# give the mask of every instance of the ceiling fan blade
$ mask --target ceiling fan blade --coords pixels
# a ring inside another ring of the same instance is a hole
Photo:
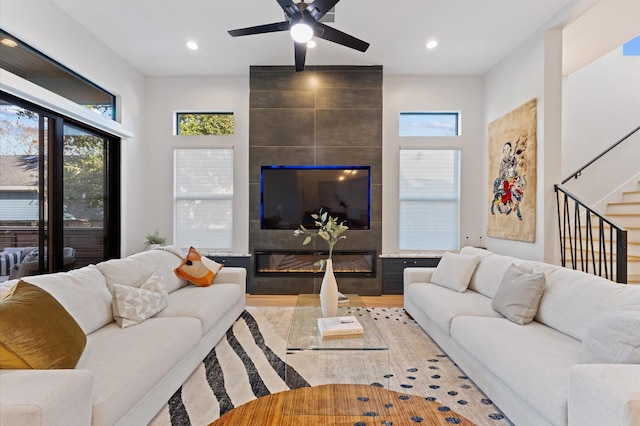
[[[368,49],[369,43],[363,41],[343,32],[318,22],[314,22],[314,34],[315,36],[359,51],[364,52]]]
[[[308,5],[306,9],[313,18],[317,21],[321,18],[332,8],[341,0],[316,0],[312,2],[312,3]]]
[[[256,26],[238,29],[228,31],[229,34],[234,37],[248,35],[267,33],[274,32],[286,31],[290,29],[290,24],[287,20],[282,22],[274,23]]]
[[[277,0],[278,3],[281,7],[285,13],[287,15],[292,18],[296,16],[301,14],[300,10],[297,5],[292,1],[294,0]]]
[[[295,64],[295,72],[304,71],[307,48],[306,43],[302,43],[294,42]]]

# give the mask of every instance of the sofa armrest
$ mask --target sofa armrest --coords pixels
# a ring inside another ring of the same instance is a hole
[[[213,283],[234,283],[246,288],[246,276],[247,272],[245,268],[239,267],[229,267],[225,266],[218,271],[214,278]]]
[[[640,364],[581,364],[570,367],[569,374],[568,405],[568,420],[570,426],[601,425],[607,424],[625,426],[640,425]]]
[[[93,375],[89,370],[0,370],[0,424],[4,426],[57,425],[91,425],[92,413],[92,399]]]
[[[436,268],[434,267],[409,267],[405,268],[404,267],[403,276],[404,294],[407,294],[407,286],[414,283],[426,283],[430,282],[431,277]]]

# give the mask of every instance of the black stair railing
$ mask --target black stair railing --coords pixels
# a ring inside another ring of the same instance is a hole
[[[561,184],[554,186],[557,200],[558,219],[562,265],[568,267],[601,276],[620,283],[627,283],[627,231],[584,203],[577,197],[562,186],[571,179],[578,179],[584,170],[640,130],[638,126],[582,167],[563,180]]]
[[[586,205],[560,185],[555,185],[558,210],[558,222],[560,234],[561,261],[563,266],[584,271],[621,283],[627,283],[627,231]]]

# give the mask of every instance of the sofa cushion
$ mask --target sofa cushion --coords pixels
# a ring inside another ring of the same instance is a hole
[[[185,317],[191,317],[199,319],[201,323],[203,335],[213,328],[218,322],[237,301],[244,296],[244,288],[236,284],[216,284],[208,287],[187,286],[179,291],[169,294],[169,303],[167,307],[156,315],[156,318]]]
[[[158,271],[154,271],[139,287],[128,286],[124,286],[117,284],[113,284],[113,301],[112,305],[114,318],[119,325],[123,328],[137,324],[156,314],[167,306],[168,302],[166,287],[163,276]]]
[[[472,315],[502,318],[502,316],[493,309],[491,305],[491,299],[478,293],[468,290],[462,293],[457,292],[434,284],[426,283],[416,283],[409,286],[405,297],[410,299],[440,328],[449,335],[452,320],[458,316]]]
[[[76,368],[91,371],[94,375],[93,400],[93,415],[92,424],[109,425],[115,424],[131,407],[133,401],[138,401],[149,392],[152,387],[164,379],[198,343],[202,333],[200,322],[192,318],[151,318],[135,326],[122,329],[114,322],[87,336],[87,347]]]
[[[183,261],[175,270],[176,275],[187,280],[192,283],[198,286],[205,287],[211,285],[215,276],[222,267],[223,265],[216,262],[200,254],[194,247],[190,247],[188,254]]]
[[[456,342],[531,407],[547,419],[549,424],[567,424],[567,385],[569,377],[569,367],[580,362],[581,345],[579,341],[534,321],[524,326],[520,326],[504,318],[474,317],[455,317],[451,327],[451,335]]]
[[[636,309],[622,309],[609,311],[597,317],[590,325],[585,336],[582,347],[582,362],[589,363],[634,364],[640,364],[640,306]]]
[[[75,367],[83,352],[86,342],[86,337],[83,331],[73,318],[54,297],[39,287],[20,280],[6,297],[0,303],[0,369],[69,369]]]
[[[584,340],[589,325],[596,315],[627,306],[640,306],[640,286],[618,284],[600,277],[579,271],[561,267],[556,267],[546,274],[546,288],[541,300],[535,320],[580,340]]]
[[[19,281],[20,280],[7,280],[9,281],[0,282],[0,300],[2,300]]]
[[[522,325],[526,324],[532,321],[538,309],[539,303],[545,288],[545,275],[542,273],[531,273],[524,271],[512,264],[507,270],[496,293],[492,302],[493,309],[505,316],[509,320],[517,324]]]
[[[98,267],[105,277],[110,291],[112,292],[112,284],[127,285],[135,285],[143,281],[150,276],[153,271],[158,270],[163,276],[168,292],[170,293],[187,285],[187,281],[175,275],[174,270],[182,262],[182,258],[178,254],[168,250],[150,250],[141,252],[122,259],[114,259],[99,263]]]
[[[56,298],[73,317],[87,335],[113,321],[112,309],[111,305],[112,297],[107,287],[104,277],[95,265],[90,265],[85,267],[62,273],[46,274],[28,277],[27,281],[42,288]]]
[[[479,257],[479,261],[469,283],[469,289],[476,291],[488,297],[493,298],[507,269],[517,260],[513,257],[498,255],[483,249],[467,246],[461,249],[460,253],[466,255]]]
[[[90,371],[73,369],[58,369],[54,370],[0,370],[0,425],[64,425],[91,425],[91,395],[93,387],[93,375]]]
[[[460,292],[465,291],[473,274],[479,259],[477,256],[470,256],[446,252],[442,257],[431,277],[431,282],[438,285]]]

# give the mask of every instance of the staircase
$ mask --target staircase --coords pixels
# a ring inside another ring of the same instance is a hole
[[[637,190],[623,192],[622,197],[623,201],[615,203],[608,203],[605,216],[615,223],[624,227],[627,231],[627,252],[628,256],[627,271],[628,273],[627,280],[629,284],[640,284],[640,180],[637,184]]]
[[[637,190],[622,192],[622,202],[608,203],[604,214],[605,218],[626,229],[627,233],[627,284],[640,284],[640,180]],[[601,251],[602,240],[599,234],[597,217],[592,216],[590,233],[593,237],[593,249],[587,241],[587,231],[586,220],[583,216],[579,227],[580,237],[572,243],[574,248],[579,248],[575,254],[578,265],[577,269],[581,269],[591,273],[598,269],[600,265],[599,260],[600,256],[616,263],[617,259],[616,252],[609,249],[612,242],[610,237],[611,227],[604,222],[603,226],[604,242],[608,254]],[[565,256],[571,260],[571,248],[568,244],[565,248]],[[616,282],[615,271],[610,278]],[[615,239],[612,244],[615,248]],[[598,266],[593,266],[594,261]]]
[[[578,179],[586,169],[626,141],[627,144],[640,141],[636,134],[640,135],[640,126],[638,126],[558,184],[554,185],[557,201],[561,264],[567,267],[598,275],[616,282],[640,285],[640,179],[636,184],[636,189],[622,193],[622,201],[607,204],[605,213],[593,209],[562,186],[571,180]],[[637,153],[629,154],[627,150],[621,158],[630,158],[637,159]],[[636,163],[629,163],[634,168]]]

